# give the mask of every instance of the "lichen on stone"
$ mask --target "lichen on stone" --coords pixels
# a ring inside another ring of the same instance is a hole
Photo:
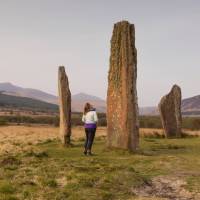
[[[138,148],[139,144],[139,129],[138,112],[137,93],[136,89],[137,69],[137,54],[135,46],[135,34],[134,25],[126,21],[122,21],[115,24],[111,41],[111,46],[110,65],[108,79],[107,106],[108,137],[108,146],[113,147],[117,147],[134,151]]]

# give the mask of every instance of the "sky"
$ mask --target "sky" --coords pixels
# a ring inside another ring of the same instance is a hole
[[[58,66],[64,65],[69,79],[72,94],[82,92],[101,97],[105,99],[107,92],[107,78],[109,66],[110,46],[110,41],[114,23],[123,20],[127,20],[131,23],[135,24],[136,34],[136,46],[138,53],[138,74],[137,85],[139,106],[152,106],[157,105],[161,97],[169,92],[173,84],[178,84],[182,89],[182,94],[183,98],[200,95],[200,1],[196,0],[79,0],[0,0],[0,82],[10,82],[22,87],[39,89],[49,93],[57,95],[57,74]]]

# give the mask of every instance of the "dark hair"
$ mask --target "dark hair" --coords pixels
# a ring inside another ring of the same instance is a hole
[[[91,104],[87,102],[84,107],[84,114],[86,114],[92,109],[92,105]]]

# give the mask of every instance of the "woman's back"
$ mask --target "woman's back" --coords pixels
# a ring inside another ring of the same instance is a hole
[[[84,123],[86,137],[85,146],[84,154],[87,155],[92,155],[91,150],[93,142],[94,139],[97,126],[97,123],[98,119],[96,111],[90,103],[86,103],[84,108],[83,117],[82,115],[82,120]]]
[[[96,111],[92,110],[93,111],[90,111],[83,115],[82,120],[84,123],[88,124],[93,123],[97,123],[98,119]]]

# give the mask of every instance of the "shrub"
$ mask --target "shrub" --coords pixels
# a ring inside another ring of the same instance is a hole
[[[194,119],[192,122],[192,129],[196,130],[199,129],[200,129],[200,119]]]
[[[162,128],[162,126],[161,121],[159,116],[140,116],[139,119],[140,123],[140,127],[143,128]]]
[[[0,117],[0,126],[3,126],[8,124],[7,120],[3,117]]]

